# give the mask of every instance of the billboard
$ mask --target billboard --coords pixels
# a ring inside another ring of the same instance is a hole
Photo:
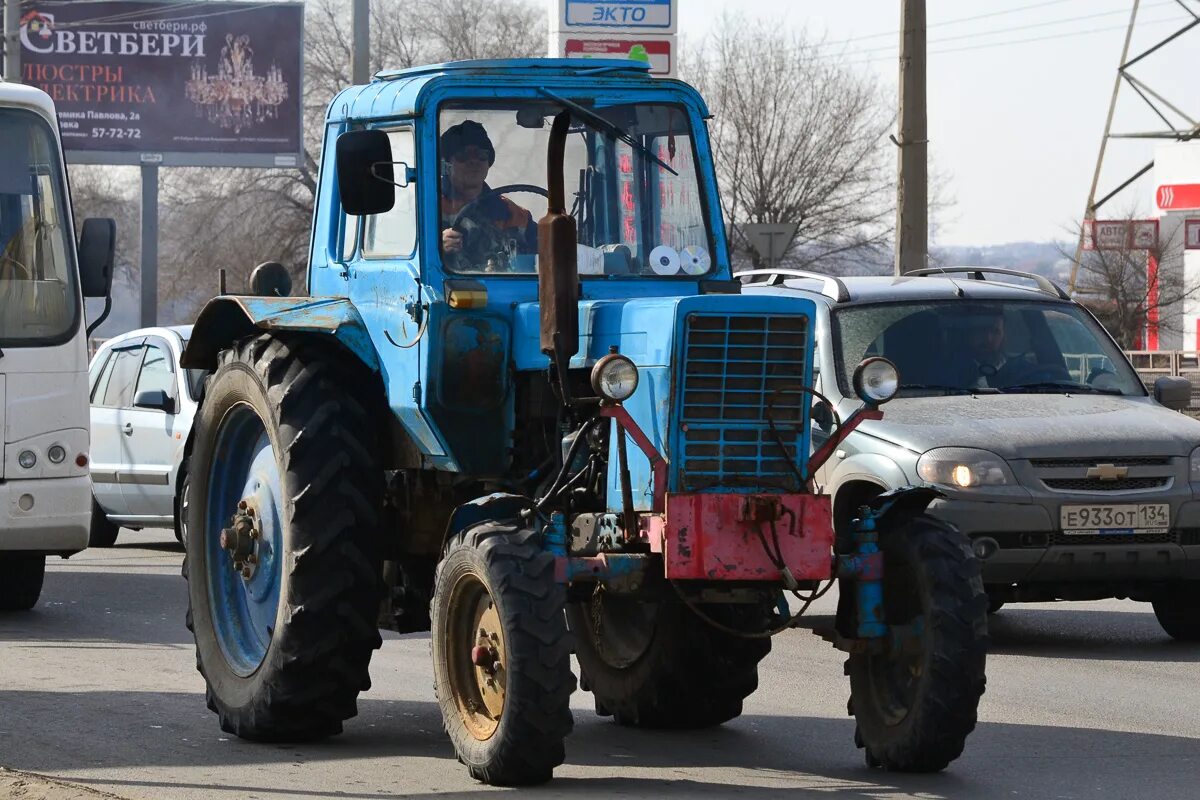
[[[1087,251],[1106,250],[1124,251],[1129,250],[1154,250],[1158,244],[1158,220],[1084,220],[1084,230],[1083,249]]]
[[[46,91],[55,101],[68,162],[110,164],[154,163],[172,166],[299,166],[302,149],[302,91],[303,3],[170,2],[138,0],[63,3],[34,1],[22,4],[20,27],[22,81]]]

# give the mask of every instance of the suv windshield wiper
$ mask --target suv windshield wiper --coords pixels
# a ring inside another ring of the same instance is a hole
[[[1006,393],[1034,392],[1071,393],[1096,393],[1114,395],[1124,395],[1120,389],[1112,388],[1097,387],[1085,384],[1079,384],[1069,381],[1043,381],[999,387],[1000,391]]]
[[[963,387],[938,384],[920,383],[902,383],[899,388],[901,390],[906,390],[910,389],[921,390],[942,391],[948,394],[952,393],[957,394],[970,394],[975,393],[973,389]]]
[[[613,122],[579,104],[558,95],[544,88],[539,88],[540,93],[551,98],[587,122],[593,127],[627,144],[655,162],[674,176],[678,176],[678,172],[659,158],[629,133]]]

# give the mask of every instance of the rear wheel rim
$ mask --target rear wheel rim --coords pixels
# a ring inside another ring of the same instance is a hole
[[[459,577],[451,591],[448,604],[447,659],[450,687],[461,721],[470,735],[478,741],[485,741],[491,738],[499,727],[505,705],[507,681],[507,664],[505,636],[498,609],[488,589],[477,574],[468,573]]]
[[[605,664],[615,669],[627,669],[638,661],[650,648],[654,641],[658,616],[658,604],[640,602],[635,599],[598,592],[581,605],[586,621],[587,633],[596,653]]]
[[[232,407],[219,424],[213,453],[220,454],[220,461],[211,465],[204,507],[204,546],[207,560],[209,609],[216,638],[230,668],[241,677],[249,676],[263,663],[273,638],[281,595],[283,540],[282,531],[282,483],[278,464],[264,423],[255,410],[245,403]],[[222,532],[230,528],[238,518],[253,519],[257,535],[237,554],[221,545]]]

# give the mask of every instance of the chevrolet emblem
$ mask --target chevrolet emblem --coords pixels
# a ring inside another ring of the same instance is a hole
[[[1128,471],[1128,467],[1121,467],[1111,464],[1099,464],[1087,470],[1086,478],[1097,478],[1102,481],[1115,481],[1123,479],[1127,476]]]

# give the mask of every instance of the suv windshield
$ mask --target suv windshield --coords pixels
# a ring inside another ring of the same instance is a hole
[[[40,116],[20,109],[0,109],[0,267],[0,347],[58,343],[75,331],[79,306],[74,283],[74,267],[65,207],[58,150],[50,128]]]
[[[867,356],[884,356],[897,365],[901,382],[901,397],[980,392],[1029,393],[1066,391],[1143,396],[1146,391],[1120,351],[1085,311],[1070,303],[1011,301],[945,301],[864,305],[836,310],[832,318],[841,393],[851,395],[851,376],[856,365]]]
[[[712,245],[701,195],[688,116],[682,108],[665,105],[608,105],[598,102],[584,110],[604,120],[573,117],[565,155],[566,202],[577,224],[578,266],[580,276],[700,276],[712,271]],[[441,108],[439,155],[442,258],[447,270],[462,273],[536,273],[537,243],[536,222],[545,212],[547,143],[552,119],[563,107],[549,100],[488,106],[451,104]]]

